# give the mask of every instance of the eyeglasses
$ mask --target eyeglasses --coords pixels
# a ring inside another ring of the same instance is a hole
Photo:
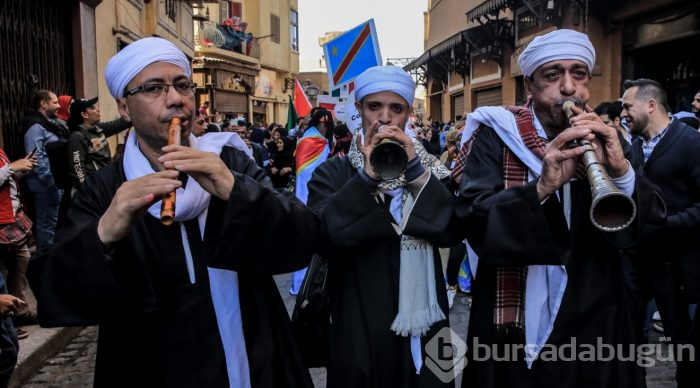
[[[140,93],[152,98],[159,98],[165,91],[166,95],[172,85],[180,95],[187,96],[192,95],[197,83],[189,82],[178,82],[173,84],[159,83],[149,83],[141,85],[125,92],[124,97]]]

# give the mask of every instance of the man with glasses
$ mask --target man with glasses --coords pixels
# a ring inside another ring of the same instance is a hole
[[[130,44],[110,60],[104,73],[111,94],[116,98],[121,116],[131,121],[135,131],[127,138],[123,159],[104,168],[88,178],[74,196],[67,225],[59,230],[55,247],[50,252],[42,252],[31,265],[30,276],[37,295],[40,325],[57,326],[100,324],[95,386],[131,386],[136,375],[143,386],[194,387],[312,387],[310,376],[300,360],[288,316],[271,274],[294,271],[308,264],[319,229],[317,217],[291,196],[275,192],[264,172],[255,165],[245,144],[236,133],[219,133],[197,138],[191,132],[196,110],[190,64],[184,54],[173,44],[161,38],[146,38]],[[161,196],[176,191],[174,224],[165,226],[160,220]],[[168,145],[168,131],[172,118],[181,119],[181,144]],[[275,236],[275,245],[261,239],[268,235]]]

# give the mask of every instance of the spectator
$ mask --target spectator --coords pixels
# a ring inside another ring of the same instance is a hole
[[[294,155],[295,145],[293,141],[286,137],[279,137],[276,141],[274,157],[270,161],[270,165],[269,174],[274,188],[282,189],[287,188],[291,178],[294,174]]]
[[[31,170],[36,163],[36,159],[32,154],[11,163],[2,149],[0,149],[0,275],[7,279],[7,286],[9,293],[23,301],[27,301],[28,282],[26,277],[26,273],[30,258],[28,243],[31,227],[31,222],[23,210],[20,194],[17,181]],[[15,326],[22,326],[36,324],[36,314],[24,303],[16,306],[13,310],[13,319]],[[27,337],[27,331],[18,328],[18,335],[22,338]],[[0,348],[0,353],[5,349]],[[2,287],[5,287],[4,280]]]
[[[68,123],[71,131],[68,141],[68,153],[70,160],[70,174],[74,191],[90,175],[109,164],[112,159],[111,151],[107,138],[128,129],[132,124],[121,118],[108,122],[100,123],[101,117],[100,111],[97,105],[98,97],[90,99],[76,99],[71,106],[71,115]]]
[[[26,180],[29,190],[34,194],[36,213],[36,241],[37,247],[44,247],[52,244],[58,219],[59,206],[63,190],[59,190],[52,174],[46,147],[50,143],[68,138],[68,132],[50,121],[55,118],[59,108],[58,100],[56,94],[47,90],[39,90],[32,99],[32,106],[33,110],[25,114],[24,121],[25,134],[24,139],[25,150],[28,154],[36,151],[37,163],[28,175]]]

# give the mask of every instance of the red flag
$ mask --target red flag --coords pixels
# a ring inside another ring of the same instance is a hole
[[[311,112],[312,108],[311,104],[302,87],[298,79],[295,79],[294,98],[294,106],[299,118],[300,117],[305,117]]]

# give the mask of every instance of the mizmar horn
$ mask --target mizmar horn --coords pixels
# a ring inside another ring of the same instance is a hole
[[[591,187],[592,197],[592,203],[590,209],[590,218],[594,226],[605,232],[614,232],[627,228],[635,218],[637,209],[634,200],[622,192],[612,181],[603,165],[599,162],[591,143],[587,140],[580,139],[579,143],[587,149],[582,156],[588,179]],[[572,108],[576,105],[571,101],[565,101],[562,107],[568,119],[572,118],[574,114]]]
[[[403,145],[391,139],[383,139],[380,143],[375,146],[370,155],[369,161],[373,171],[381,178],[385,180],[398,178],[406,169],[408,162],[408,156]],[[381,131],[381,126],[377,131]]]

